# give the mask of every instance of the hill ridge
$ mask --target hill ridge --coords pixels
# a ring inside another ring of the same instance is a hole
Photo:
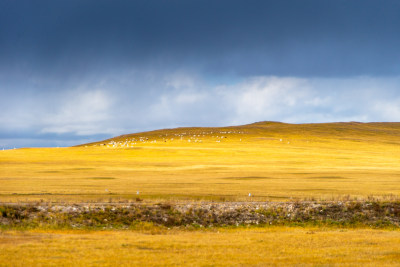
[[[148,131],[120,135],[103,140],[79,145],[80,146],[110,145],[117,142],[127,142],[133,145],[149,143],[171,142],[175,140],[190,142],[201,143],[205,140],[219,142],[228,138],[235,140],[240,140],[259,137],[266,138],[315,138],[323,139],[326,138],[350,138],[377,141],[380,137],[391,142],[400,142],[400,122],[354,122],[356,121],[347,122],[309,123],[294,124],[272,121],[260,121],[249,124],[232,126],[212,127],[183,127],[159,129]]]

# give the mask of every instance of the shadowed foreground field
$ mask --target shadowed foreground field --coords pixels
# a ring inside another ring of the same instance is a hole
[[[291,199],[306,199],[325,200],[378,198],[390,200],[396,199],[400,192],[400,123],[343,123],[294,125],[281,123],[264,122],[244,126],[217,128],[182,128],[134,134],[72,148],[43,148],[0,151],[0,202],[56,201],[61,202],[107,202],[134,201],[138,197],[147,201],[283,201]]]
[[[22,232],[10,231],[0,232],[0,266],[41,266],[46,265],[59,266],[63,265],[76,266],[94,266],[98,265],[117,266],[126,266],[130,265],[143,266],[193,265],[197,266],[278,265],[329,265],[336,264],[352,266],[356,265],[371,266],[398,265],[400,258],[400,231],[356,229],[341,229],[268,227],[266,228],[218,229],[190,231],[171,229],[159,229],[128,231],[30,231]]]

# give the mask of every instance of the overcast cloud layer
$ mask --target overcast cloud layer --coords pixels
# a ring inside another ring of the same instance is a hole
[[[400,15],[400,3],[396,1],[315,0],[293,1],[101,1],[17,1],[5,0],[0,2],[0,147],[41,146],[67,146],[133,132],[180,126],[213,126],[236,125],[268,120],[298,123],[344,121],[400,121]]]

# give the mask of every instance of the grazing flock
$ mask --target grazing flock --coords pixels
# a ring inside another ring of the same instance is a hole
[[[132,148],[145,144],[160,144],[171,143],[173,142],[182,144],[187,143],[219,143],[223,142],[229,139],[241,142],[247,133],[240,131],[199,131],[195,132],[165,133],[153,134],[144,136],[140,136],[136,134],[128,136],[123,136],[106,140],[101,142],[97,143],[90,144],[90,146],[97,146],[107,148]],[[274,138],[269,138],[267,139],[283,142],[282,138],[278,139]],[[291,142],[286,141],[288,145]],[[87,147],[89,144],[84,146]]]
[[[155,144],[175,142],[199,143],[208,142],[213,142],[220,143],[228,138],[229,135],[236,134],[245,134],[241,131],[220,131],[216,132],[212,131],[207,132],[203,131],[204,132],[192,132],[170,133],[165,133],[157,135],[147,136],[132,136],[124,138],[119,138],[107,140],[100,143],[95,144],[92,146],[98,146],[110,148],[129,148],[144,144]],[[243,141],[240,137],[239,142]]]

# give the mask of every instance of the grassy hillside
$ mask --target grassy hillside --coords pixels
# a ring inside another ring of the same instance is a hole
[[[301,124],[291,124],[276,122],[258,122],[249,125],[225,127],[199,127],[167,129],[124,135],[98,142],[81,145],[82,146],[113,146],[115,142],[119,147],[128,145],[165,143],[184,144],[192,142],[233,141],[243,141],[252,142],[269,139],[273,140],[285,138],[300,139],[299,141],[306,141],[330,139],[337,141],[380,142],[387,143],[400,144],[400,123],[361,123],[357,122],[339,123]]]
[[[354,198],[365,199],[370,197],[396,199],[400,192],[400,123],[361,123],[289,124],[273,122],[260,122],[249,125],[217,128],[177,128],[125,135],[102,141],[69,148],[46,148],[0,151],[0,201],[97,201],[134,201],[138,198],[148,201],[172,200],[239,201],[251,201],[303,199],[332,200]]]

